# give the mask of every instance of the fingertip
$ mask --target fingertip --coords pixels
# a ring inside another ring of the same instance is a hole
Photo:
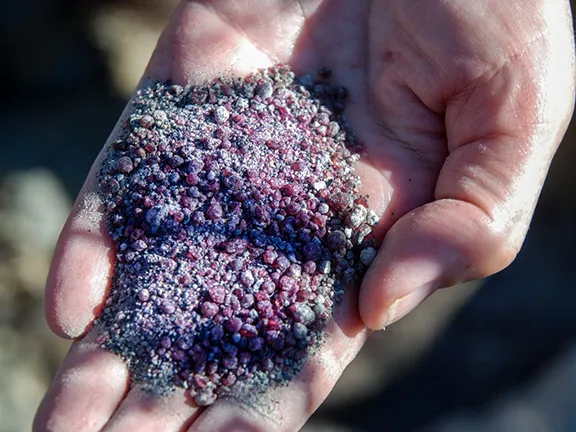
[[[437,290],[436,283],[428,283],[415,289],[408,294],[404,296],[394,300],[390,303],[383,303],[377,308],[367,309],[361,310],[361,316],[365,325],[370,329],[375,331],[384,330],[390,325],[398,321],[407,315],[412,311],[421,303],[433,293]]]
[[[381,258],[382,265],[365,278],[360,294],[359,308],[361,319],[368,328],[375,331],[382,330],[404,317],[435,291],[440,285],[442,271],[438,263],[422,259],[406,260],[388,260]]]
[[[81,195],[60,236],[46,283],[46,298],[45,305],[47,322],[52,331],[63,338],[78,338],[87,332],[98,313],[109,287],[114,258],[112,242],[107,233],[102,216],[100,199],[95,192],[86,192]]]
[[[73,344],[37,411],[33,425],[33,431],[49,431],[54,432],[63,431],[80,430],[88,432],[100,430],[110,417],[126,393],[129,379],[128,371],[123,361],[115,355],[102,349],[91,335]]]
[[[452,285],[479,277],[476,269],[486,257],[487,250],[482,247],[484,253],[478,253],[479,239],[484,233],[475,223],[469,212],[453,209],[448,203],[432,203],[405,215],[388,232],[380,250],[365,276],[361,287],[359,304],[360,316],[367,327],[374,330],[380,330],[404,317],[438,288]]]

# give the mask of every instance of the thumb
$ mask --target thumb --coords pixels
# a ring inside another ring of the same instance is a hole
[[[438,288],[488,276],[505,268],[513,261],[523,242],[552,157],[565,131],[573,108],[574,94],[573,39],[565,10],[552,17],[558,22],[548,22],[550,33],[534,43],[524,57],[506,63],[489,77],[481,77],[474,85],[454,95],[447,103],[445,118],[449,154],[440,172],[435,190],[435,201],[418,208],[400,218],[386,235],[380,251],[364,279],[360,294],[360,314],[368,328],[380,329],[400,319]]]

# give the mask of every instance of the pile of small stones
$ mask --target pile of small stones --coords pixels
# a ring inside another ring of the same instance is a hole
[[[168,83],[155,83],[138,91],[120,138],[111,145],[98,178],[110,233],[117,247],[113,284],[103,312],[96,322],[102,346],[125,358],[134,380],[153,391],[164,392],[177,386],[186,388],[199,406],[210,405],[240,382],[257,382],[259,390],[288,381],[299,371],[307,355],[321,342],[323,331],[342,286],[357,282],[376,254],[370,234],[379,217],[367,208],[367,197],[359,194],[360,180],[353,171],[360,147],[347,126],[343,111],[347,89],[329,85],[330,69],[321,69],[316,76],[306,75],[297,79],[289,67],[278,65],[242,78],[219,78],[204,86],[184,87]]]

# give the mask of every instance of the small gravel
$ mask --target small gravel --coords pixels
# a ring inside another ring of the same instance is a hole
[[[330,71],[325,68],[315,78],[310,75],[298,79],[286,66],[278,65],[242,78],[220,78],[205,86],[185,87],[157,82],[137,92],[120,138],[112,144],[98,176],[110,234],[117,247],[113,283],[103,312],[96,322],[103,347],[125,358],[133,380],[156,392],[165,392],[177,386],[185,388],[199,406],[208,406],[243,382],[257,382],[259,391],[286,382],[298,373],[307,356],[322,342],[323,332],[343,285],[359,281],[375,254],[370,226],[378,222],[366,207],[366,197],[359,195],[360,182],[353,170],[360,148],[343,115],[346,89],[329,85]]]

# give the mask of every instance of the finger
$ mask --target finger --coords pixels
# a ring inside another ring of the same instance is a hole
[[[246,393],[238,392],[232,396],[220,399],[212,406],[206,409],[190,427],[189,432],[260,431],[290,431],[299,430],[306,421],[329,394],[348,364],[353,360],[365,341],[369,333],[364,326],[358,314],[357,290],[349,290],[346,294],[333,322],[326,329],[328,336],[317,352],[311,354],[300,373],[286,386],[273,388],[264,393]]]
[[[136,386],[130,390],[128,394],[110,420],[103,429],[104,432],[120,432],[132,430],[136,431],[173,432],[183,430],[193,422],[199,411],[197,407],[191,404],[191,399],[187,397],[183,389],[178,389],[166,395],[161,395],[150,392]]]
[[[502,264],[501,260],[512,260],[516,250],[509,248],[506,235],[490,230],[490,218],[474,205],[456,200],[441,200],[421,207],[402,217],[387,234],[379,252],[364,278],[360,295],[360,311],[365,324],[373,329],[381,329],[403,317],[437,289],[443,286],[450,286],[460,282],[482,277]],[[508,256],[496,256],[495,249]],[[485,266],[482,270],[479,265]]]
[[[552,156],[565,130],[573,105],[573,59],[565,54],[574,52],[566,10],[548,15],[547,25],[556,28],[549,35],[534,42],[529,51],[519,58],[504,64],[499,70],[470,88],[453,96],[446,107],[446,121],[449,155],[441,171],[435,190],[435,202],[419,208],[401,218],[387,234],[380,253],[365,277],[361,291],[360,308],[363,320],[370,328],[379,329],[401,318],[437,288],[490,275],[508,266],[516,256],[523,241]]]
[[[97,159],[79,196],[58,240],[46,285],[46,299],[45,304],[47,321],[52,330],[61,337],[76,338],[85,334],[98,311],[108,288],[114,259],[114,247],[108,234],[103,215],[102,203],[99,197],[96,186],[96,174],[101,161]]]
[[[100,348],[93,335],[89,334],[85,339],[75,342],[60,368],[40,406],[34,422],[34,431],[49,431],[53,432],[66,431],[80,431],[84,432],[99,431],[107,422],[126,393],[128,384],[128,371],[123,361],[113,354]]]

